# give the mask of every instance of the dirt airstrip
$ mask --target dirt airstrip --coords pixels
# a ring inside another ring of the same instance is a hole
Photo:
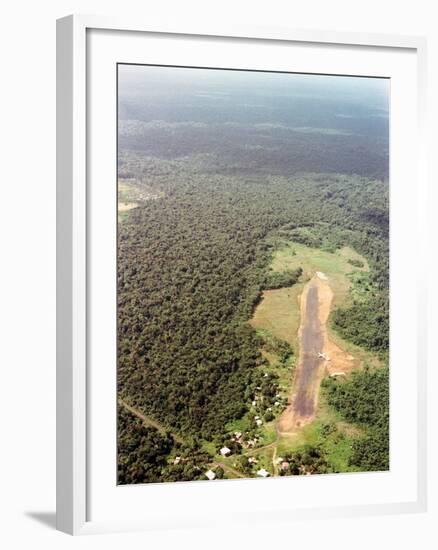
[[[293,391],[289,399],[289,405],[278,420],[277,428],[278,434],[293,434],[299,428],[313,420],[316,412],[321,381],[327,375],[344,375],[358,364],[354,357],[345,352],[329,339],[326,325],[332,305],[333,295],[329,280],[322,272],[317,272],[305,286],[300,298],[301,321],[299,331],[299,341],[300,345],[299,358],[294,380]]]

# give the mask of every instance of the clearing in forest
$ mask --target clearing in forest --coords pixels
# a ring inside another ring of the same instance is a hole
[[[328,421],[337,422],[332,412],[322,403],[318,403],[320,385],[324,376],[341,372],[348,373],[369,358],[367,353],[344,342],[329,329],[329,316],[334,307],[344,306],[349,304],[352,273],[364,272],[365,277],[369,269],[367,260],[348,247],[331,252],[288,241],[282,241],[273,255],[271,270],[279,273],[301,267],[304,272],[300,281],[292,287],[265,291],[250,323],[262,334],[267,332],[292,344],[295,351],[295,373],[291,371],[287,377],[280,375],[282,395],[288,395],[288,406],[279,417],[264,427],[267,431],[276,433],[276,438],[269,450],[273,460],[277,454],[297,448],[307,442],[319,440],[321,425]],[[340,449],[346,456],[347,448],[333,448],[335,463]],[[275,358],[271,361],[267,354],[263,353],[274,369]],[[272,442],[272,435],[263,439]],[[340,425],[341,433],[346,431]],[[338,460],[344,460],[343,455]]]
[[[283,241],[274,253],[271,268],[273,272],[283,272],[287,270],[295,270],[300,267],[304,270],[300,282],[291,287],[264,291],[261,300],[250,323],[256,329],[268,330],[275,336],[292,344],[294,349],[298,350],[298,332],[300,324],[300,297],[305,285],[318,271],[325,274],[333,292],[332,308],[344,305],[348,302],[351,283],[348,274],[357,271],[369,272],[369,268],[366,260],[349,247],[345,247],[334,252],[330,252],[289,241]],[[349,262],[358,261],[362,263],[363,267],[356,267]]]
[[[163,193],[152,189],[145,183],[140,181],[140,182],[133,178],[118,178],[118,201],[117,205],[119,222],[124,221],[126,218],[129,211],[139,206],[146,201],[156,199],[162,197]]]

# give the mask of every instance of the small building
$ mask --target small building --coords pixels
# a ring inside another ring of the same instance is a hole
[[[224,446],[220,449],[220,453],[222,456],[226,456],[230,455],[231,451],[229,448]]]
[[[209,471],[205,472],[205,476],[209,479],[207,480],[214,480],[216,478],[216,474],[211,470],[207,470]]]
[[[257,474],[259,476],[265,478],[269,476],[269,472],[265,469],[263,468],[259,470],[258,469]]]

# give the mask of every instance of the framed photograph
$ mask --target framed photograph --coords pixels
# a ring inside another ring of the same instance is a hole
[[[425,412],[426,408],[424,241],[425,186],[423,148],[425,42],[419,38],[251,28],[206,29],[152,28],[133,22],[72,15],[57,22],[58,161],[57,504],[58,529],[73,534],[113,530],[212,525],[219,523],[420,511],[426,508]]]

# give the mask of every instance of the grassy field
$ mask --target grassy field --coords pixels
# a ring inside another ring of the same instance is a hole
[[[310,247],[297,243],[282,241],[279,247],[274,253],[271,268],[273,272],[282,272],[286,270],[294,270],[300,267],[303,269],[303,275],[299,283],[290,288],[285,288],[274,290],[268,290],[263,293],[263,298],[256,310],[250,325],[257,329],[268,330],[275,336],[288,342],[297,348],[298,344],[298,332],[300,321],[299,300],[303,287],[316,271],[322,271],[329,279],[330,285],[334,293],[333,307],[345,305],[350,298],[349,292],[352,273],[362,272],[367,273],[369,268],[366,260],[350,248],[345,247],[333,253]],[[355,267],[349,260],[362,262],[364,267]]]
[[[301,267],[303,270],[302,284],[304,284],[313,276],[316,271],[321,271],[329,278],[330,284],[335,296],[334,301],[334,307],[343,304],[348,298],[348,293],[350,286],[350,281],[348,274],[354,272],[366,272],[370,270],[366,259],[361,256],[349,247],[345,247],[332,253],[316,248],[311,248],[302,244],[283,241],[278,249],[274,254],[271,269],[277,272],[281,272],[289,269],[293,270]],[[356,267],[349,261],[357,261],[362,263],[364,267]]]
[[[300,322],[299,303],[299,298],[304,284],[300,283],[291,288],[286,288],[264,291],[262,301],[258,306],[250,323],[256,330],[266,330],[275,336],[290,343],[296,350],[298,338],[298,331]]]

